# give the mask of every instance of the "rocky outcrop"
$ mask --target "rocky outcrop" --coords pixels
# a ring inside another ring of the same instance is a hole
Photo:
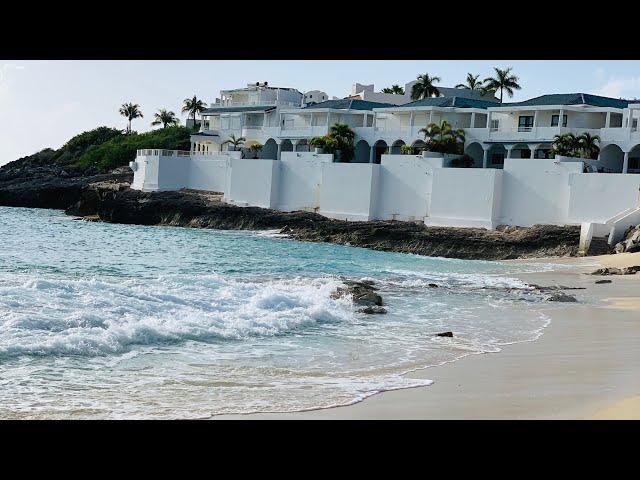
[[[446,337],[451,338],[454,336],[453,333],[454,332],[448,331],[446,332],[444,332],[435,334],[435,336],[442,337]]]
[[[614,247],[614,253],[631,253],[640,251],[640,225],[629,227],[625,232],[623,236],[623,240],[617,243]]]
[[[604,279],[600,280],[595,281],[595,284],[605,284],[612,283],[612,280]]]
[[[109,173],[105,173],[94,167],[86,168],[77,168],[57,166],[34,166],[18,164],[0,169],[0,206],[61,209],[66,209],[80,200],[86,188],[92,183],[109,181],[113,182],[130,183],[133,178],[133,172],[127,167],[121,168]]]

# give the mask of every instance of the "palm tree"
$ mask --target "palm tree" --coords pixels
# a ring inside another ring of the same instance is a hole
[[[577,137],[571,133],[564,134],[559,134],[554,136],[554,141],[552,146],[552,150],[555,155],[567,156],[572,157],[576,155],[576,152],[581,146]]]
[[[589,158],[594,160],[598,158],[600,150],[598,143],[600,142],[600,137],[596,135],[592,135],[587,132],[584,132],[576,138],[576,142],[585,158]]]
[[[480,75],[475,75],[468,73],[464,84],[459,84],[454,87],[457,88],[472,90],[483,90],[482,82],[478,80]]]
[[[495,77],[489,77],[484,80],[484,87],[487,92],[493,91],[494,92],[500,91],[500,103],[503,103],[503,93],[506,92],[510,98],[513,97],[514,90],[520,90],[521,86],[518,84],[519,78],[516,76],[511,74],[511,67],[504,69],[494,67],[495,73]]]
[[[155,126],[162,124],[164,129],[165,128],[170,125],[175,125],[179,123],[178,119],[173,111],[168,111],[165,109],[161,109],[156,113],[154,115],[154,120],[150,125]]]
[[[405,93],[404,89],[400,86],[396,84],[395,84],[390,87],[387,87],[382,89],[382,93],[393,94],[404,95]]]
[[[433,123],[422,129],[420,131],[424,136],[429,151],[434,151],[442,153],[457,153],[461,148],[465,140],[465,134],[463,129],[453,129],[451,125],[448,121],[444,120],[439,124]]]
[[[257,159],[259,155],[259,154],[263,148],[263,145],[259,143],[254,143],[249,147],[250,151],[254,153],[254,158]]]
[[[233,146],[233,150],[236,151],[239,147],[243,146],[246,139],[245,137],[240,137],[236,138],[233,134],[222,144],[228,144]]]
[[[134,119],[143,117],[143,115],[138,104],[126,103],[121,106],[119,110],[120,114],[128,119],[127,133],[131,133],[131,121]]]
[[[182,113],[187,113],[193,117],[193,123],[195,128],[196,122],[196,114],[200,114],[204,111],[208,104],[200,100],[194,95],[192,98],[188,98],[184,99],[183,104]]]
[[[332,125],[330,129],[329,135],[336,139],[339,143],[348,144],[352,143],[354,139],[355,135],[354,131],[346,124],[335,123],[337,124]]]
[[[441,78],[436,76],[430,77],[428,73],[426,73],[417,77],[418,82],[413,85],[411,95],[411,100],[418,100],[431,97],[436,97],[440,95],[440,91],[438,89],[434,84],[440,82]]]

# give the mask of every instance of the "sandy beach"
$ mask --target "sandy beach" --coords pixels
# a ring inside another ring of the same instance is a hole
[[[433,379],[435,383],[429,387],[383,392],[354,405],[307,412],[214,417],[217,419],[514,419],[640,419],[640,275],[599,277],[586,274],[601,266],[622,266],[640,265],[640,253],[578,258],[558,258],[551,262],[570,266],[551,272],[518,275],[522,280],[543,285],[561,285],[586,288],[575,292],[581,303],[563,306],[551,312],[551,322],[539,340],[505,346],[499,353],[470,356],[446,365],[432,367],[411,373],[409,377]],[[613,282],[595,285],[596,280],[607,278]]]

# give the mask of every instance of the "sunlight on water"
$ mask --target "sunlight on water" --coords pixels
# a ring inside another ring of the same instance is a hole
[[[324,244],[298,243],[272,234],[103,224],[75,221],[58,211],[0,208],[0,418],[201,418],[223,413],[300,410],[353,403],[379,391],[427,385],[432,382],[405,378],[403,372],[454,360],[471,353],[498,351],[502,344],[536,339],[548,321],[541,304],[523,301],[517,292],[526,286],[509,275],[527,269],[552,269],[547,264],[509,265],[492,262],[437,259]],[[348,299],[330,299],[341,277],[373,279],[379,288],[389,314],[368,316],[357,311]],[[432,334],[445,330],[455,331],[455,338],[438,338]]]

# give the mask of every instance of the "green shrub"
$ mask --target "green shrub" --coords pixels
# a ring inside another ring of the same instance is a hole
[[[106,169],[111,169],[125,165],[134,160],[138,149],[190,150],[190,137],[192,130],[182,126],[172,126],[140,134],[133,132],[131,134],[118,136],[87,150],[80,158],[76,165],[85,167],[94,165]]]

